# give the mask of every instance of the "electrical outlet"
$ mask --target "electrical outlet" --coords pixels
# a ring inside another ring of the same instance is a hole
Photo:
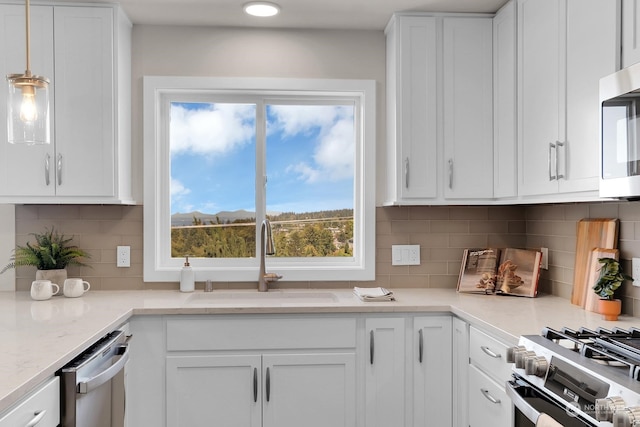
[[[640,258],[632,258],[632,268],[633,286],[637,286],[640,287]]]
[[[130,246],[118,246],[117,249],[117,267],[130,267]]]
[[[541,250],[542,253],[541,268],[545,270],[548,270],[548,248],[544,247],[542,247]]]

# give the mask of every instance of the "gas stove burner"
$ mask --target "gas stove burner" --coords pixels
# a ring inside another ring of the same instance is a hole
[[[628,376],[640,382],[640,329],[634,328],[627,330],[616,328],[612,329],[600,328],[593,330],[582,328],[575,330],[566,327],[559,330],[544,328],[541,335],[564,347],[569,348],[598,363],[617,368],[627,368]]]

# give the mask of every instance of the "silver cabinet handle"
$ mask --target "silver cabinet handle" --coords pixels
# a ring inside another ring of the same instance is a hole
[[[494,404],[499,404],[501,403],[501,399],[497,399],[490,394],[489,390],[485,389],[480,389],[485,398]]]
[[[374,359],[374,332],[372,329],[370,332],[370,364],[373,365]]]
[[[62,183],[62,155],[60,154],[58,154],[57,159],[57,181],[58,185],[61,185]]]
[[[404,165],[405,185],[405,188],[409,189],[409,159],[408,156],[405,160]]]
[[[257,402],[258,392],[258,385],[257,372],[257,368],[254,367],[253,378],[253,392],[254,402]]]
[[[501,358],[501,354],[497,353],[496,353],[490,349],[491,348],[485,346],[481,346],[481,349],[483,352],[491,357],[496,358]]]
[[[24,426],[27,427],[33,427],[40,423],[46,414],[46,410],[40,410],[42,411],[38,411],[34,412],[34,417]]]
[[[46,186],[49,186],[50,184],[50,155],[47,153],[45,157],[45,163],[44,161],[45,171],[45,182]]]
[[[566,177],[562,174],[559,174],[558,159],[558,148],[566,146],[564,142],[556,141],[555,151],[555,167],[556,179],[561,179]],[[565,154],[565,158],[566,160],[566,156]]]
[[[266,401],[269,402],[270,400],[270,368],[268,367],[267,366],[266,375],[265,385],[266,389]]]
[[[418,347],[419,351],[418,356],[419,363],[421,364],[423,360],[423,349],[424,345],[423,338],[423,331],[421,328],[418,332],[418,336],[419,340]]]
[[[556,146],[554,143],[549,143],[548,154],[548,169],[549,181],[553,181],[553,180],[557,179],[557,173],[556,175],[552,175],[552,163],[551,156],[552,158],[552,153],[556,155],[557,155]],[[557,160],[556,163],[556,168],[555,168],[557,171]]]
[[[453,181],[453,161],[454,160],[450,159],[448,161],[448,166],[449,184],[449,189],[452,189]]]

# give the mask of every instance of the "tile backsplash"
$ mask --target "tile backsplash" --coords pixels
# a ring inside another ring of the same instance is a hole
[[[293,283],[281,282],[280,287],[350,287],[354,285],[396,287],[437,287],[456,288],[463,248],[484,246],[505,247],[549,248],[549,270],[542,272],[539,291],[567,298],[571,295],[576,238],[576,222],[583,218],[620,218],[619,246],[625,271],[631,271],[631,258],[640,256],[640,202],[605,202],[560,204],[501,206],[421,206],[377,208],[376,237],[376,281],[371,283],[335,282],[320,283],[312,282]],[[143,206],[47,205],[17,205],[16,210],[16,242],[21,245],[32,239],[29,233],[42,231],[46,227],[54,227],[66,236],[75,238],[72,242],[91,253],[90,267],[69,267],[69,275],[90,280],[93,289],[111,290],[130,289],[178,289],[178,283],[143,283]],[[419,244],[421,248],[421,264],[416,266],[391,266],[391,248],[392,244]],[[623,291],[623,312],[640,317],[640,289],[625,283]],[[33,268],[23,267],[16,270],[16,290],[27,290],[35,274]],[[131,246],[131,268],[116,268],[116,248],[119,244]],[[251,287],[252,283],[217,283],[216,287]]]

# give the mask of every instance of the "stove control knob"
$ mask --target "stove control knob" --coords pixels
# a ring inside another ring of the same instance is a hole
[[[532,375],[540,377],[544,377],[546,374],[549,365],[547,361],[544,356],[534,356],[525,358],[525,373],[528,375]]]
[[[601,421],[607,421],[612,422],[613,420],[614,413],[621,410],[625,408],[625,402],[621,397],[617,396],[608,397],[600,399],[596,399],[595,406],[595,414],[596,420]]]
[[[640,407],[632,407],[620,409],[613,413],[613,427],[630,427],[637,426],[640,422]]]
[[[520,352],[526,351],[526,348],[523,346],[514,346],[516,347],[511,347],[507,348],[506,353],[506,359],[507,363],[514,363],[515,361],[515,355]]]
[[[517,368],[524,369],[525,367],[525,359],[536,356],[536,353],[532,351],[522,351],[515,354],[515,367]]]

